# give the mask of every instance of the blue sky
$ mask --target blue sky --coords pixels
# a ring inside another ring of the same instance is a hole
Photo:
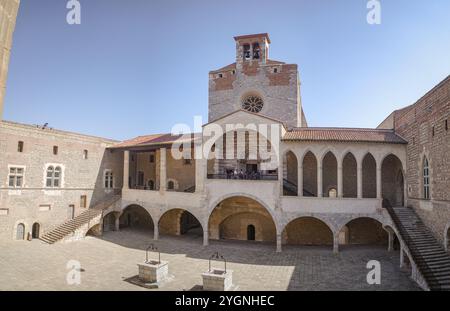
[[[202,115],[206,123],[208,100],[208,72],[235,61],[234,35],[268,32],[272,40],[270,58],[299,65],[303,106],[310,126],[376,127],[391,111],[413,103],[450,73],[450,1],[381,0],[382,25],[370,25],[366,23],[367,0],[257,0],[189,0],[81,0],[82,24],[73,26],[66,24],[66,0],[22,0],[15,32],[5,103],[4,119],[31,124],[42,124],[48,122],[51,127],[110,138],[121,139],[152,133],[169,132],[175,123],[193,124],[193,115]]]

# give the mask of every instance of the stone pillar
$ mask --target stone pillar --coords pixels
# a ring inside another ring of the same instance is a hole
[[[298,195],[299,197],[303,197],[303,165],[299,165],[298,168],[298,179],[297,183],[298,187]]]
[[[400,249],[400,268],[403,268],[405,263],[404,256],[404,248],[403,244],[401,244]]]
[[[319,197],[323,197],[323,185],[322,178],[323,176],[322,171],[322,167],[321,162],[319,165],[318,163],[317,174],[317,196]]]
[[[333,252],[334,254],[338,254],[339,252],[339,232],[333,235]]]
[[[130,162],[129,164],[130,158],[130,151],[126,150],[124,152],[124,159],[123,178],[123,189],[129,189],[129,170]]]
[[[160,185],[160,192],[165,192],[167,188],[167,153],[166,155],[167,149],[165,148],[161,148],[160,151],[160,181],[159,179]]]
[[[282,234],[277,234],[276,245],[276,251],[277,253],[281,253],[282,251]]]
[[[377,161],[376,178],[376,187],[377,199],[381,199],[382,197],[382,176],[381,163],[380,165]]]
[[[357,165],[357,197],[360,199],[364,198],[363,197],[363,171],[362,162],[358,162]]]
[[[152,239],[157,240],[159,239],[159,228],[158,223],[159,225],[159,220],[155,222],[154,225],[154,238]]]
[[[204,226],[203,235],[203,246],[208,246],[209,244],[208,226]]]
[[[207,160],[202,157],[201,159],[196,159],[195,162],[195,192],[200,193],[204,191],[205,179],[206,181],[207,175]]]
[[[392,252],[393,250],[394,234],[394,233],[389,230],[388,233],[388,252]]]
[[[337,183],[337,194],[338,198],[342,198],[343,196],[343,168],[342,164],[339,164],[338,166]]]
[[[116,214],[115,217],[115,231],[120,231],[120,214]]]

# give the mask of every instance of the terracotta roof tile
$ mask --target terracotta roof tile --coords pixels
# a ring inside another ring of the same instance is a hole
[[[170,134],[156,134],[143,136],[139,136],[135,138],[121,142],[111,147],[112,148],[139,147],[157,145],[169,145],[180,139],[183,135],[174,135]],[[190,141],[194,140],[191,137]]]
[[[368,129],[346,128],[296,128],[284,134],[283,141],[328,141],[351,142],[369,142],[380,143],[403,144],[408,142],[398,135],[392,130]]]

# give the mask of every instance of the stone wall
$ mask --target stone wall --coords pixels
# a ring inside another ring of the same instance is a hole
[[[92,207],[107,197],[114,194],[115,189],[104,189],[104,172],[108,169],[112,170],[114,177],[114,187],[119,191],[122,187],[122,176],[123,156],[122,152],[105,150],[108,146],[112,145],[114,141],[99,138],[32,126],[3,121],[0,124],[0,201],[0,239],[12,239],[18,223],[25,223],[26,232],[31,232],[32,225],[36,222],[40,224],[41,234],[50,228],[63,222],[71,217],[73,205],[75,217],[87,208]],[[61,188],[47,188],[45,183],[46,167],[52,164],[62,167]],[[24,168],[23,184],[22,188],[10,188],[8,180],[10,166],[20,167]],[[81,206],[81,196],[87,196],[86,208]],[[23,152],[18,151],[18,141],[23,141]],[[58,146],[58,155],[53,154],[53,146]],[[84,159],[84,150],[88,152],[87,159]]]
[[[408,204],[414,208],[439,241],[444,242],[445,229],[450,222],[450,117],[450,77],[448,77],[420,99],[414,104],[394,113],[393,122],[396,132],[406,139],[409,143],[407,147],[407,154],[406,177],[408,193]],[[431,182],[430,188],[431,200],[423,200],[423,160],[426,155],[429,162]]]
[[[19,5],[20,0],[4,0],[0,2],[0,120],[4,119],[3,118],[3,102],[6,90],[6,82],[8,73],[8,69],[12,44],[13,38],[13,32],[14,32]]]

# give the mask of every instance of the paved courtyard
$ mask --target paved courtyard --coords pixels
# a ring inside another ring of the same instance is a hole
[[[254,244],[245,242],[211,241],[211,245],[204,248],[200,234],[180,237],[163,237],[155,243],[161,251],[161,259],[169,262],[170,273],[174,278],[160,290],[192,290],[201,285],[201,273],[208,269],[208,258],[215,251],[220,251],[228,261],[227,267],[234,271],[233,278],[238,290],[420,290],[409,278],[407,272],[399,269],[399,252],[388,253],[384,248],[372,247],[352,247],[343,249],[338,255],[332,254],[331,248],[285,247],[282,254],[275,253],[275,246],[268,244]],[[145,249],[152,242],[152,232],[122,231],[105,233],[102,238],[89,237],[82,241],[49,245],[36,240],[32,242],[8,242],[1,247],[0,260],[0,290],[149,290],[132,284],[124,280],[137,275],[137,263],[145,260]],[[366,265],[369,260],[377,260],[381,262],[382,276],[381,285],[368,285],[366,281],[367,272]],[[80,285],[68,285],[66,281],[67,263],[71,259],[80,261],[82,268]],[[215,266],[222,267],[224,263],[216,262]]]

